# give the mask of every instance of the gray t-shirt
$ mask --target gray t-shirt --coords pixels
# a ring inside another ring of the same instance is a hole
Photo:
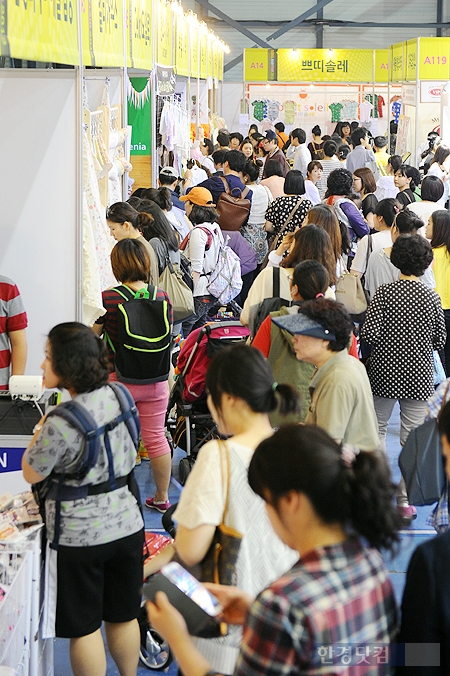
[[[367,268],[365,275],[365,287],[368,292],[371,300],[376,291],[381,285],[390,283],[398,280],[400,275],[400,270],[393,265],[389,257],[383,248],[372,252],[369,258]],[[435,279],[431,264],[420,278],[420,280],[423,284],[431,289],[435,289]]]
[[[73,547],[98,545],[112,542],[140,531],[143,527],[142,517],[135,499],[126,486],[113,491],[73,501],[62,501],[61,506],[60,544]],[[26,451],[25,459],[35,471],[45,476],[49,475],[53,469],[69,473],[84,444],[82,435],[62,418],[55,416],[45,421],[42,429],[34,444]],[[121,414],[120,406],[112,388],[105,386],[92,392],[76,395],[73,400],[85,406],[100,427]],[[127,476],[135,465],[136,451],[124,422],[109,433],[116,477]],[[105,447],[102,439],[98,461],[82,481],[68,480],[64,483],[74,485],[98,484],[108,480],[108,462]],[[46,500],[47,532],[50,541],[53,537],[55,511],[54,500]]]

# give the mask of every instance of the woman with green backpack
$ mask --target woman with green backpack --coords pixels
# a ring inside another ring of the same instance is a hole
[[[96,321],[93,327],[97,334],[105,336],[111,370],[110,379],[124,382],[134,398],[139,412],[142,438],[149,455],[156,488],[155,495],[146,499],[146,506],[163,513],[169,508],[168,491],[171,472],[171,453],[165,434],[165,417],[168,401],[168,391],[167,380],[169,375],[172,322],[172,308],[167,292],[148,284],[150,261],[146,248],[140,241],[131,238],[118,241],[111,253],[111,262],[114,275],[121,285],[103,292],[103,303],[106,313]],[[141,337],[141,345],[135,344],[137,330],[133,331],[133,321],[136,315],[138,325],[148,326],[148,334]],[[129,335],[125,332],[129,326]]]

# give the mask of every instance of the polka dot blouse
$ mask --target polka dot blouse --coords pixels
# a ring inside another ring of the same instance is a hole
[[[277,198],[270,204],[266,212],[266,220],[272,223],[274,227],[274,231],[277,236],[277,247],[281,244],[284,234],[295,231],[296,227],[301,227],[308,211],[313,207],[312,202],[297,195],[285,195]],[[294,208],[300,199],[301,202],[288,224],[282,235],[280,233]]]
[[[378,288],[369,307],[362,331],[362,338],[373,346],[369,369],[369,378],[374,396],[390,398],[403,398],[426,401],[434,391],[433,382],[433,365],[432,350],[444,347],[446,332],[443,311],[438,294],[418,281],[406,280],[399,280],[392,283],[383,285]]]

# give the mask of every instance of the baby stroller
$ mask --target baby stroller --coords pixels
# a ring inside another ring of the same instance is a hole
[[[186,457],[181,459],[179,466],[179,482],[184,485],[201,446],[210,439],[219,437],[218,431],[206,404],[205,381],[207,369],[212,357],[223,347],[247,342],[250,331],[237,320],[215,320],[191,332],[182,347],[178,356],[176,371],[178,377],[172,390],[169,400],[166,424],[172,435],[174,447],[178,446],[186,452]]]

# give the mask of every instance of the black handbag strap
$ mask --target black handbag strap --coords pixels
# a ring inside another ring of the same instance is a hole
[[[282,235],[283,235],[286,229],[296,212],[299,207],[302,203],[304,198],[300,198],[290,213],[288,217],[284,223],[282,228],[278,234],[277,239]]]
[[[273,297],[275,298],[279,298],[280,296],[280,271],[279,267],[273,267]]]

